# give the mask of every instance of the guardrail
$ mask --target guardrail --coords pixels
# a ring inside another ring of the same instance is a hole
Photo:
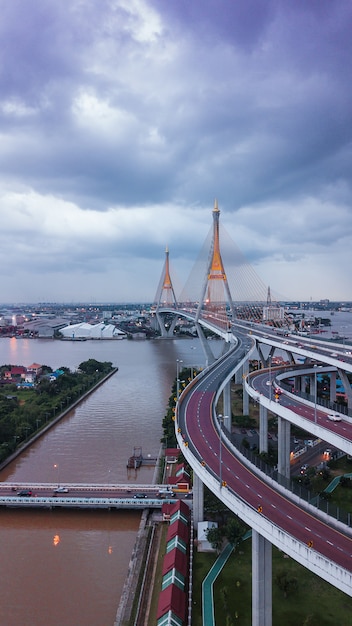
[[[24,497],[18,496],[0,496],[0,507],[31,508],[89,508],[93,509],[102,508],[129,509],[161,508],[165,503],[170,504],[177,502],[176,498],[167,498],[163,499],[157,498],[101,498],[51,497],[29,496]]]

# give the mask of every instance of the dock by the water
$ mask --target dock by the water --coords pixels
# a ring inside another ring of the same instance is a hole
[[[141,447],[135,447],[132,456],[130,456],[127,462],[127,468],[132,469],[139,469],[142,465],[149,466],[156,465],[158,459],[148,454],[145,458],[143,455]]]

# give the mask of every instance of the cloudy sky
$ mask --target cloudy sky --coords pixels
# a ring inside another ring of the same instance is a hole
[[[180,285],[185,283],[211,228],[214,199],[218,198],[221,224],[266,286],[289,299],[352,299],[352,78],[352,3],[347,0],[0,0],[0,302],[98,302],[153,301],[160,278],[166,245],[170,251],[170,265]]]

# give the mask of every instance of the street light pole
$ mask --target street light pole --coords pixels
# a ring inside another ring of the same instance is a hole
[[[272,388],[271,371],[271,355],[269,355],[269,400],[271,403],[272,395]]]
[[[58,475],[58,487],[60,487],[60,475],[59,464],[54,464],[54,468],[57,469]]]
[[[220,431],[220,436],[219,440],[220,444],[219,453],[219,470],[220,490],[222,487],[222,431],[223,417],[220,413],[218,416],[219,427]]]
[[[180,377],[179,379],[180,371],[180,364],[184,363],[183,362],[182,360],[178,359],[176,361],[176,371],[177,375],[176,380],[176,399],[178,403],[180,392]]]

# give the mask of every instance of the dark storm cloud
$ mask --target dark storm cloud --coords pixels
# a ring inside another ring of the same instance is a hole
[[[306,294],[305,287],[296,278],[307,264],[315,271],[322,263],[344,273],[342,253],[351,250],[351,49],[352,5],[338,0],[285,3],[272,0],[202,1],[121,0],[81,1],[38,0],[30,2],[0,0],[0,87],[0,211],[2,219],[1,253],[20,274],[22,264],[37,277],[54,272],[88,273],[121,272],[120,283],[124,284],[122,268],[128,258],[128,275],[147,266],[149,258],[155,272],[166,243],[184,272],[208,233],[214,197],[218,197],[222,220],[235,241],[270,283],[270,274],[275,266],[275,279],[282,283],[289,274],[293,288]],[[130,279],[125,281],[126,295],[145,288],[147,281],[141,276],[132,288]],[[317,298],[322,289],[337,292],[337,281],[325,282],[316,280]],[[109,280],[96,286],[109,298]],[[148,269],[148,279],[152,293],[160,276],[152,277]],[[5,281],[4,288],[15,295],[12,285]]]

